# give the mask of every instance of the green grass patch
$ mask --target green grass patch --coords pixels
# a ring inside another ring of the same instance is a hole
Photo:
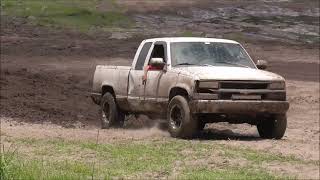
[[[35,152],[36,154],[41,153],[44,155],[49,155],[55,152],[66,154],[70,154],[77,149],[94,151],[102,158],[108,157],[115,158],[121,158],[122,153],[131,156],[127,158],[133,159],[137,157],[141,157],[142,154],[153,154],[154,157],[161,158],[164,151],[168,157],[173,157],[179,154],[188,159],[188,154],[182,152],[187,149],[193,156],[202,157],[210,156],[213,152],[218,151],[222,156],[232,158],[240,157],[257,164],[265,162],[283,162],[305,164],[312,164],[319,165],[319,161],[314,161],[304,160],[292,155],[284,155],[261,150],[256,150],[248,148],[236,147],[220,144],[212,143],[208,144],[208,143],[195,142],[183,140],[173,140],[161,141],[163,140],[148,142],[130,142],[126,141],[109,144],[97,144],[94,142],[86,141],[69,141],[62,139],[56,139],[42,140],[36,139],[23,138],[14,140],[18,144],[25,144],[31,146],[36,147]],[[51,148],[51,152],[47,150]]]
[[[205,179],[237,179],[237,180],[241,179],[245,180],[246,179],[259,179],[263,180],[282,179],[289,179],[288,177],[278,176],[276,176],[270,173],[252,168],[248,167],[245,168],[241,167],[230,167],[223,169],[218,169],[220,168],[214,169],[210,169],[203,167],[199,167],[201,168],[193,169],[186,169],[183,174],[178,178],[180,179],[195,180],[200,179],[198,180]]]
[[[170,177],[174,173],[178,178],[187,179],[248,179],[277,179],[279,176],[271,174],[264,169],[260,168],[260,163],[277,161],[282,162],[288,162],[297,164],[305,161],[296,158],[248,149],[233,147],[216,143],[204,143],[200,141],[192,141],[171,139],[147,141],[121,141],[110,143],[97,144],[93,141],[71,141],[60,139],[27,139],[29,138],[15,139],[10,138],[4,140],[13,143],[18,147],[19,153],[11,153],[8,151],[0,156],[10,159],[5,165],[1,164],[1,168],[6,179],[87,179],[93,176],[97,179],[124,178],[142,178],[146,174],[159,174],[165,177]],[[215,162],[216,157],[218,159],[233,159],[237,160],[245,159],[249,162],[242,165],[235,164],[230,161],[225,161],[227,163]],[[180,162],[178,172],[173,172],[176,167],[176,162]],[[195,160],[199,164],[196,166],[192,165]]]
[[[174,142],[121,142],[109,144],[97,144],[93,142],[67,141],[59,139],[46,140],[24,139],[16,140],[17,144],[22,146],[26,145],[34,149],[32,153],[35,157],[41,156],[47,159],[60,159],[63,157],[72,161],[72,157],[78,161],[90,159],[93,162],[99,162],[99,167],[96,167],[96,174],[108,177],[116,177],[129,176],[149,172],[155,172],[170,173],[174,161],[178,160],[182,160],[186,157],[180,153],[183,149],[187,148],[187,144]],[[79,158],[79,156],[83,156],[83,158]],[[91,156],[87,157],[89,153]]]
[[[112,168],[106,172],[112,176],[119,176],[123,174],[135,174],[139,172],[151,172],[158,171],[165,172],[169,173],[172,167],[172,163],[176,160],[183,160],[179,152],[185,148],[185,145],[177,143],[178,144],[170,143],[155,144],[145,143],[131,143],[109,144],[100,144],[95,147],[95,144],[91,143],[86,143],[81,145],[82,147],[91,149],[92,150],[96,150],[98,157],[103,160],[108,159],[110,164],[112,164]]]
[[[92,177],[94,173],[92,170],[92,162],[71,161],[65,160],[58,161],[58,160],[41,159],[33,158],[26,158],[24,155],[16,154],[9,164],[6,167],[6,171],[0,176],[4,179],[87,179]],[[5,153],[4,156],[8,156]]]
[[[181,33],[181,36],[184,37],[197,37],[197,36],[194,32],[190,31],[185,31]]]
[[[15,16],[27,18],[32,22],[38,25],[48,26],[55,27],[65,27],[74,29],[82,31],[87,31],[93,28],[127,27],[132,25],[131,19],[123,13],[120,8],[115,8],[111,11],[100,11],[96,8],[100,0],[92,0],[88,1],[80,0],[72,0],[68,1],[56,0],[2,0],[1,5],[1,13],[10,16]],[[114,1],[108,0],[112,3]]]

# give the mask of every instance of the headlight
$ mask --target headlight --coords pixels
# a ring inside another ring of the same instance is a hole
[[[218,89],[219,87],[219,82],[213,81],[200,81],[199,84],[199,88],[202,89]]]
[[[271,82],[273,83],[269,84],[269,89],[280,90],[281,89],[285,89],[285,82]]]

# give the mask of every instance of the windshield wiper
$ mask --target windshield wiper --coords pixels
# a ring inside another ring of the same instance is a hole
[[[242,67],[251,68],[251,67],[241,64],[236,63],[224,62],[217,62],[215,63],[225,64],[234,65]]]
[[[199,64],[185,63],[179,63],[181,64],[176,64],[176,66],[181,65],[190,65],[203,66],[213,66],[215,65],[207,64]]]
[[[186,65],[196,65],[198,64],[194,64],[185,62],[186,63],[180,63],[175,65],[175,66]]]

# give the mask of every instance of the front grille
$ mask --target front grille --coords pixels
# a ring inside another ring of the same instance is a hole
[[[211,89],[197,88],[197,93],[200,93],[216,95],[217,98],[221,100],[242,100],[241,98],[243,98],[243,100],[275,100],[285,101],[286,99],[286,95],[285,90],[278,90],[276,93],[276,90],[272,90],[268,89],[270,82],[256,81],[220,81],[219,84],[219,88],[217,89]]]
[[[223,89],[267,89],[268,87],[268,83],[264,82],[259,82],[243,81],[222,81],[224,82],[220,82],[220,88]]]
[[[258,81],[221,81],[219,84],[219,89],[220,89],[218,93],[219,95],[219,99],[225,100],[229,100],[232,99],[233,95],[246,95],[251,96],[249,95],[256,96],[260,96],[262,101],[263,100],[283,100],[285,97],[285,93],[280,93],[268,92],[270,93],[262,92],[260,91],[268,90],[269,83],[268,82]],[[248,92],[244,94],[241,93],[241,91],[246,91],[244,90],[248,90]]]

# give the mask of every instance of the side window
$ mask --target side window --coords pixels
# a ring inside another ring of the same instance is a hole
[[[155,45],[152,53],[151,58],[163,58],[164,60],[165,61],[166,61],[165,54],[164,46],[162,45]]]
[[[146,59],[146,57],[150,48],[152,44],[151,42],[147,42],[149,43],[145,43],[141,50],[139,55],[135,66],[135,70],[142,70],[143,68],[144,63]]]

